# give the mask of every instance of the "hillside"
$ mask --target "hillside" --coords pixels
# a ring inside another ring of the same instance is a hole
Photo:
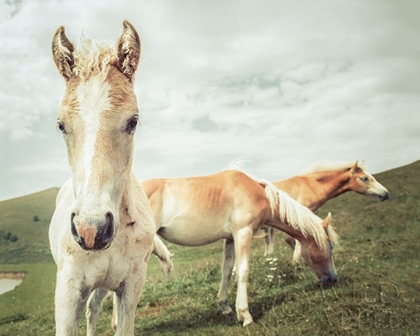
[[[48,228],[55,206],[55,199],[59,189],[57,188],[52,188],[40,192],[0,202],[0,230],[16,235],[18,238],[17,242],[3,242],[0,246],[0,264],[16,264],[23,263],[52,262],[48,241]],[[38,220],[34,221],[36,215]]]
[[[334,249],[334,258],[339,280],[334,286],[317,286],[313,273],[308,268],[291,264],[291,250],[283,243],[281,234],[276,235],[273,258],[263,258],[263,240],[253,240],[249,285],[248,289],[250,310],[256,323],[247,329],[237,324],[235,315],[224,316],[218,311],[216,299],[221,274],[220,270],[222,242],[199,248],[186,248],[168,244],[169,249],[175,253],[174,262],[175,268],[170,280],[164,281],[158,271],[156,260],[152,257],[150,274],[140,303],[135,324],[135,335],[251,335],[362,335],[417,335],[420,327],[420,297],[420,253],[417,245],[420,240],[420,160],[408,165],[374,175],[390,192],[392,198],[380,204],[375,199],[349,193],[330,201],[318,214],[322,217],[331,210],[333,217],[333,223],[340,238],[340,245]],[[25,282],[14,291],[4,295],[0,301],[0,335],[53,335],[54,313],[52,304],[54,273],[54,267],[50,264],[24,265],[2,265],[0,269],[27,270],[32,282]],[[4,230],[3,225],[13,219],[15,225],[7,228],[20,236],[18,243],[26,242],[27,246],[19,247],[26,253],[40,249],[34,255],[41,259],[48,254],[47,220],[52,214],[56,189],[0,203],[0,230]],[[113,335],[110,326],[111,304],[108,300],[105,305],[98,328],[99,335]],[[234,277],[231,281],[229,304],[234,307],[236,290]],[[41,286],[44,290],[42,306],[40,297],[32,298],[23,293],[34,292]],[[13,256],[11,249],[8,256],[20,263],[24,262],[24,254]],[[83,321],[78,335],[83,335],[85,322]],[[41,220],[33,223],[33,215],[38,215]]]

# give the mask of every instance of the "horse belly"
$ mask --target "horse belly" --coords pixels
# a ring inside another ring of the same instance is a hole
[[[233,237],[229,231],[222,228],[215,228],[195,225],[195,226],[170,225],[168,226],[163,226],[158,230],[158,234],[166,240],[170,242],[178,245],[187,246],[201,246],[209,244],[217,241],[221,239],[230,239]]]

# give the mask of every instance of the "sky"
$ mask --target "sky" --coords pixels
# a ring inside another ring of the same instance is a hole
[[[239,158],[247,163],[242,168],[256,177],[274,181],[298,174],[317,162],[364,161],[368,171],[374,174],[408,164],[419,159],[420,131],[420,2],[401,0],[344,0],[328,1],[298,0],[288,1],[278,0],[242,1],[230,0],[196,1],[192,0],[120,1],[101,0],[93,1],[0,0],[0,201],[63,185],[71,176],[64,139],[56,128],[56,120],[66,84],[58,73],[51,56],[51,40],[56,29],[62,25],[71,41],[78,45],[82,36],[95,40],[106,40],[113,45],[122,32],[122,22],[125,18],[136,27],[142,42],[142,54],[135,84],[142,126],[137,129],[133,169],[140,180],[158,177],[177,177],[209,174],[225,169],[231,160]]]

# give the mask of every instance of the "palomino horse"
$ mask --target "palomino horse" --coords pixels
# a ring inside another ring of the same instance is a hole
[[[329,200],[349,191],[353,191],[359,194],[376,197],[382,202],[389,198],[389,191],[382,185],[370,174],[364,171],[365,167],[357,162],[349,164],[322,166],[317,166],[303,175],[299,175],[273,183],[277,188],[286,192],[293,198],[306,207],[315,212]],[[265,255],[271,254],[273,250],[274,229],[270,227],[265,238]],[[287,236],[286,240],[291,247],[295,249],[295,239]],[[299,244],[297,244],[295,251],[294,260],[299,259]]]
[[[142,183],[150,202],[158,234],[170,242],[184,246],[199,246],[209,244],[221,239],[225,239],[221,284],[218,296],[218,304],[225,315],[232,311],[228,304],[228,284],[236,258],[238,281],[236,304],[237,319],[245,326],[253,322],[248,309],[247,288],[250,248],[253,235],[265,224],[284,231],[302,243],[302,255],[314,271],[320,282],[325,283],[335,282],[337,278],[332,258],[332,246],[336,243],[337,237],[332,227],[328,226],[330,215],[323,221],[307,209],[268,182],[256,180],[237,170],[227,170],[212,175],[197,177],[170,179],[152,179]]]
[[[66,81],[66,90],[57,121],[58,128],[62,133],[67,146],[69,163],[72,169],[72,179],[65,183],[57,197],[56,207],[49,230],[50,247],[57,266],[57,277],[55,295],[56,335],[76,335],[81,314],[92,291],[98,289],[90,298],[87,310],[87,323],[88,335],[93,335],[100,306],[96,305],[96,298],[111,290],[116,293],[119,324],[116,335],[134,335],[134,320],[136,306],[146,277],[147,265],[153,246],[155,228],[149,203],[141,185],[132,172],[134,135],[139,116],[133,85],[133,77],[139,63],[140,51],[140,38],[130,22],[124,21],[122,34],[117,43],[116,50],[104,43],[94,43],[86,39],[78,50],[68,39],[62,26],[54,34],[52,44],[53,58],[60,73]]]

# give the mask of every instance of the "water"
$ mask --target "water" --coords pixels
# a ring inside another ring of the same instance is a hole
[[[12,290],[16,288],[15,287],[21,284],[23,280],[24,279],[14,279],[4,278],[0,278],[0,295]]]

